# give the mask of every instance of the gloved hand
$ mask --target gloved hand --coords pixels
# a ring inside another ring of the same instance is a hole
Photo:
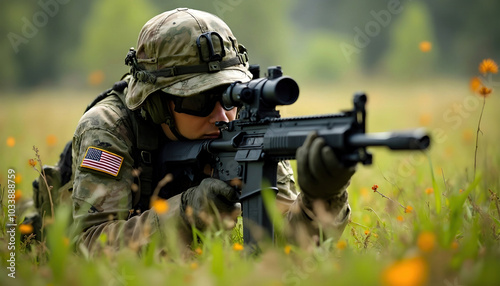
[[[213,222],[217,222],[217,213],[223,221],[228,219],[236,224],[236,220],[241,211],[241,206],[239,203],[239,197],[237,191],[232,187],[220,180],[212,178],[206,178],[201,181],[200,185],[191,188],[185,191],[181,197],[181,216],[190,224],[194,224],[197,229],[204,230]],[[231,225],[222,225],[230,229]]]
[[[341,193],[346,187],[355,171],[355,166],[346,168],[338,160],[332,149],[328,146],[323,138],[318,136],[316,132],[312,132],[306,139],[303,145],[297,149],[296,155],[298,178],[298,183],[304,195],[309,199],[329,199]]]

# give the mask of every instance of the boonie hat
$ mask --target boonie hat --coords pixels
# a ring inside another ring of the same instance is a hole
[[[134,110],[140,107],[147,97],[154,92],[160,90],[172,95],[183,97],[191,96],[224,84],[229,84],[237,81],[246,82],[252,79],[252,75],[248,70],[248,57],[245,48],[239,44],[226,23],[216,16],[206,12],[185,8],[177,8],[177,9],[160,14],[151,19],[143,26],[138,39],[137,50],[131,48],[125,60],[126,64],[131,66],[130,71],[133,77],[129,83],[129,89],[126,96],[126,103],[129,109]]]

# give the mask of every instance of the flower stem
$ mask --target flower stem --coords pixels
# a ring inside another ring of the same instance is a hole
[[[478,142],[479,132],[481,132],[481,131],[480,127],[484,109],[486,97],[484,95],[483,99],[483,103],[479,119],[478,126],[476,134],[475,152],[474,159],[474,175],[473,179],[475,179],[476,175],[476,166],[477,160]]]

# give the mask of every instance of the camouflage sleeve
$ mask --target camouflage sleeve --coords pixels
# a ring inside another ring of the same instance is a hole
[[[304,247],[311,245],[311,241],[315,242],[319,241],[320,228],[324,234],[324,238],[329,237],[339,239],[348,222],[350,215],[350,207],[347,200],[348,196],[347,190],[341,192],[338,196],[327,201],[311,201],[296,190],[292,169],[288,161],[283,161],[278,164],[277,184],[279,191],[277,198],[278,208],[285,214],[288,222],[286,232],[288,239]]]
[[[134,138],[126,124],[117,105],[109,104],[91,109],[80,121],[73,139],[73,168],[75,172],[72,197],[73,201],[73,216],[76,227],[81,230],[77,236],[77,243],[80,249],[83,246],[92,253],[99,251],[103,245],[103,241],[98,239],[103,234],[105,238],[105,246],[115,250],[123,246],[140,247],[146,244],[150,236],[157,232],[163,220],[179,217],[178,212],[179,198],[173,197],[170,203],[171,209],[165,217],[159,217],[154,211],[146,211],[141,214],[130,218],[130,212],[132,208],[133,196],[132,185],[134,181],[132,150],[132,144],[129,138]],[[88,153],[96,150],[116,159],[120,166],[118,171],[106,169],[103,162],[96,162],[103,159],[90,158]],[[95,162],[86,163],[85,159],[91,159]]]

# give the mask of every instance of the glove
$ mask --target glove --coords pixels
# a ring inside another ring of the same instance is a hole
[[[241,207],[238,194],[236,190],[224,182],[220,180],[212,178],[206,178],[201,181],[200,185],[191,188],[182,193],[181,200],[181,215],[185,221],[201,230],[205,230],[213,221],[215,216],[220,215],[223,222],[227,222],[228,216],[234,224],[224,226],[228,229],[234,227],[237,218],[241,211]]]
[[[309,199],[320,199],[327,200],[340,194],[344,191],[355,171],[355,166],[347,168],[342,165],[338,160],[331,147],[327,146],[323,138],[318,136],[316,132],[312,132],[306,139],[302,146],[298,148],[296,154],[298,178],[298,183],[304,195]]]

